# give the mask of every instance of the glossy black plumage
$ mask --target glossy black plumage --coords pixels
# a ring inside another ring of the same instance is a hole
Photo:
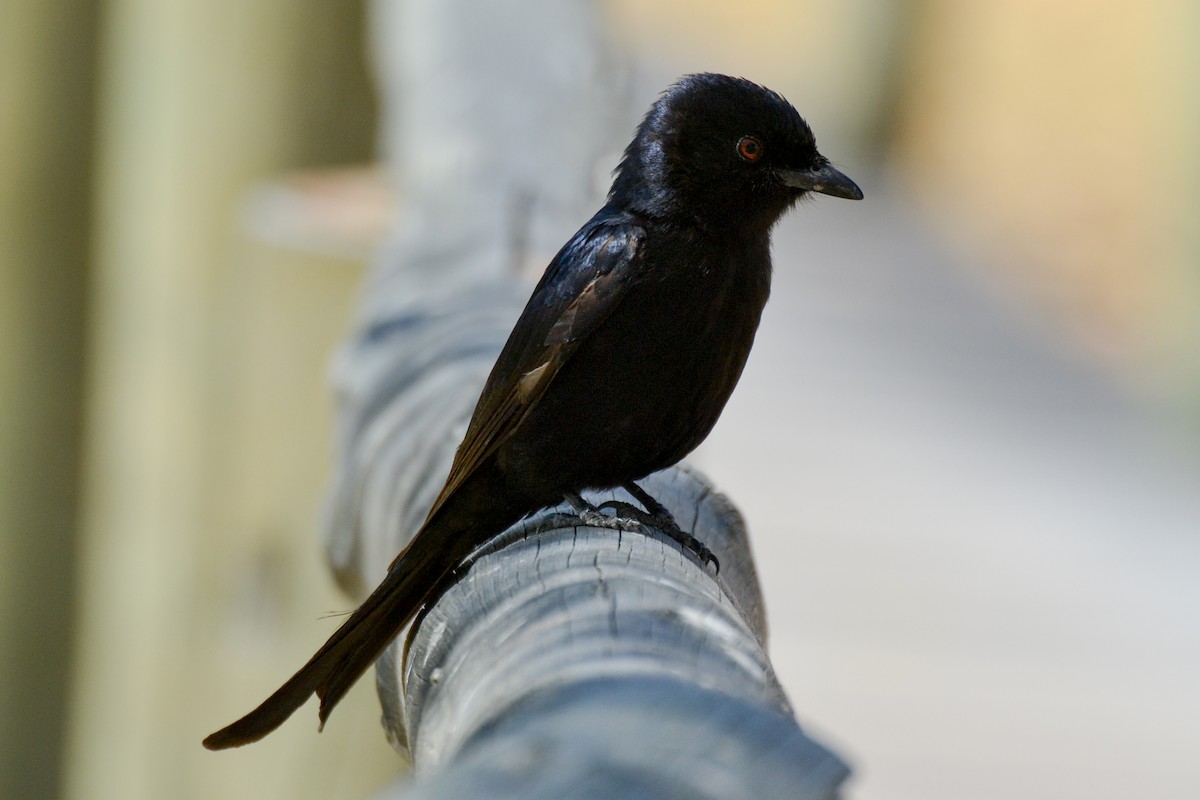
[[[708,74],[686,77],[662,95],[644,119],[618,168],[608,202],[557,254],[534,291],[490,374],[445,485],[420,531],[394,561],[384,581],[299,672],[253,712],[204,740],[205,747],[220,749],[256,741],[279,725],[314,692],[321,698],[320,721],[424,604],[441,590],[453,569],[481,544],[523,516],[583,489],[619,486],[680,461],[708,435],[740,377],[770,288],[769,230],[783,212],[810,190],[859,200],[862,192],[818,153],[809,127],[781,96],[747,81]]]

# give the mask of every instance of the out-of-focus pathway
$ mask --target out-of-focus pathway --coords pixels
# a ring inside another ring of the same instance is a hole
[[[1167,431],[1102,373],[1074,355],[1062,332],[1021,314],[935,246],[896,196],[869,184],[863,204],[822,198],[790,215],[776,232],[776,286],[747,372],[721,423],[694,460],[747,516],[767,599],[772,655],[803,724],[842,751],[858,768],[849,794],[861,800],[1197,797],[1200,785],[1200,470]]]

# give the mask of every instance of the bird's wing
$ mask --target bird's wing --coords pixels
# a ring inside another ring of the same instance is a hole
[[[535,289],[494,366],[475,409],[464,438],[457,451],[448,478],[429,514],[431,518],[486,458],[518,429],[528,412],[536,404],[582,340],[595,330],[610,314],[639,274],[644,229],[630,221],[605,219],[602,211],[559,252]]]

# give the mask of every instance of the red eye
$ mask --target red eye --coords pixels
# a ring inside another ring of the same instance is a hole
[[[737,143],[737,152],[740,158],[748,162],[754,162],[760,158],[764,149],[761,143],[756,137],[750,136],[743,136]]]

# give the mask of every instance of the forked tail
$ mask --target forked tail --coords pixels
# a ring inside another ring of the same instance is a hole
[[[255,709],[237,721],[208,736],[202,743],[207,749],[218,750],[241,746],[261,739],[278,727],[315,692],[320,699],[319,719],[322,726],[333,708],[418,611],[422,603],[473,548],[466,546],[470,538],[459,531],[432,530],[428,522],[391,566],[384,580],[298,672]]]

